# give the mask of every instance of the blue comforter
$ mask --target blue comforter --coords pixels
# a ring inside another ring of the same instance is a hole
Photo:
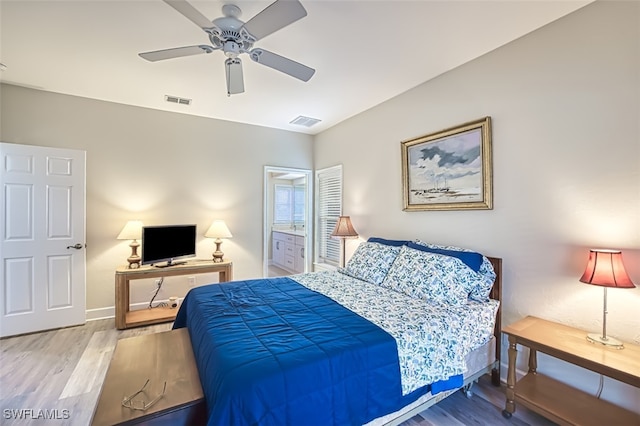
[[[331,425],[362,424],[400,408],[428,391],[425,387],[403,397],[396,342],[387,332],[321,294],[307,288],[286,277],[272,279],[252,280],[210,285],[192,289],[183,300],[173,328],[188,327],[209,413],[209,425],[261,424],[266,425]]]

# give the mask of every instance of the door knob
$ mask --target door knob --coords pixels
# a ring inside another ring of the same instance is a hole
[[[65,248],[70,249],[72,249],[70,248],[76,249],[78,250],[83,248],[83,245],[80,243],[76,243],[76,244],[72,246],[68,246]]]

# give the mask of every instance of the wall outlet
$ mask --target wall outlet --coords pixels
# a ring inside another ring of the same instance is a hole
[[[196,283],[196,278],[194,276],[190,276],[187,278],[189,287],[195,287]]]
[[[154,281],[154,285],[152,289],[150,289],[150,294],[160,294],[161,291],[162,293],[162,288],[161,288],[163,283],[163,279],[157,279],[155,280]]]

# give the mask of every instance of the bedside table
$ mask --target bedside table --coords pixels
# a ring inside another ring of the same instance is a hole
[[[631,385],[640,388],[640,346],[626,343],[624,349],[617,349],[598,344],[590,343],[585,339],[588,332],[538,318],[529,316],[504,328],[502,332],[508,335],[509,343],[508,356],[509,360],[506,396],[506,406],[502,416],[509,418],[516,409],[516,402],[536,412],[561,425],[640,425],[640,415],[595,397],[537,372],[537,351]],[[530,349],[528,374],[516,382],[516,360],[518,343]]]

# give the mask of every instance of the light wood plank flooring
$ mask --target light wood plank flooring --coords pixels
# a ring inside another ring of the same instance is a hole
[[[268,277],[278,277],[292,275],[292,273],[273,265],[269,265],[268,270]]]
[[[0,339],[0,425],[89,425],[108,365],[118,340],[138,335],[170,330],[171,323],[120,331],[115,329],[114,320],[89,321],[86,325],[9,338]],[[491,386],[489,377],[483,377],[477,385],[472,388],[475,396],[468,398],[461,392],[457,392],[424,412],[408,420],[403,426],[456,426],[475,425],[548,426],[554,424],[520,406],[510,421],[500,416],[504,404],[504,389]],[[21,414],[24,419],[16,419]]]

